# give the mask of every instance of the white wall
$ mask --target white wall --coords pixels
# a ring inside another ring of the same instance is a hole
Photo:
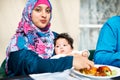
[[[78,45],[79,33],[79,19],[80,5],[80,0],[50,0],[52,3],[53,7],[53,11],[52,26],[52,30],[54,30],[60,32],[68,32],[74,39],[74,45],[75,49],[78,49]]]
[[[51,29],[55,31],[60,33],[63,32],[68,32],[74,39],[74,43],[75,49],[78,49],[79,26],[79,9],[80,5],[79,0],[50,0],[53,7],[53,15],[52,15],[53,17],[51,23]],[[23,8],[25,5],[26,0],[1,0],[0,3],[0,62],[1,64],[4,58],[5,60],[6,53],[5,53],[7,45],[10,39],[15,32],[16,29],[21,18],[21,15]]]
[[[7,45],[12,35],[14,34],[18,24],[18,22],[20,19],[22,10],[25,4],[25,0],[1,0],[0,3],[0,63],[2,62],[6,55],[6,53],[5,53]]]

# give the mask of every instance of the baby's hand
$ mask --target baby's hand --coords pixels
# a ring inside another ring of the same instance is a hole
[[[89,57],[89,55],[88,51],[84,51],[83,53],[82,51],[82,56],[85,57]]]

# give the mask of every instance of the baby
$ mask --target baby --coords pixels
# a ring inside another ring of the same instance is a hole
[[[76,51],[78,50],[73,50],[73,39],[70,37],[72,36],[70,36],[66,33],[61,33],[61,35],[60,33],[56,39],[55,37],[54,43],[55,49],[55,53],[58,54],[52,57],[53,58],[57,58],[66,56],[70,55],[74,55],[76,53],[80,54],[85,57],[89,57],[90,54],[88,50]]]

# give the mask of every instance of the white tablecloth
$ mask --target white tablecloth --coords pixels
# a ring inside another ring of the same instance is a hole
[[[75,75],[72,71],[71,73],[71,70],[67,69],[69,70],[66,70],[62,72],[49,73],[37,74],[33,74],[29,76],[35,80],[95,80],[97,79],[93,79],[82,76]],[[106,80],[112,80],[110,79],[103,79]],[[98,79],[96,80],[100,80],[102,79]]]

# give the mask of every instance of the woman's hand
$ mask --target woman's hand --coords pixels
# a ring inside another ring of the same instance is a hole
[[[85,68],[89,69],[94,66],[94,62],[89,60],[88,58],[81,56],[83,55],[78,54],[74,54],[73,57],[73,66],[74,68],[79,70],[80,69],[84,69]]]

